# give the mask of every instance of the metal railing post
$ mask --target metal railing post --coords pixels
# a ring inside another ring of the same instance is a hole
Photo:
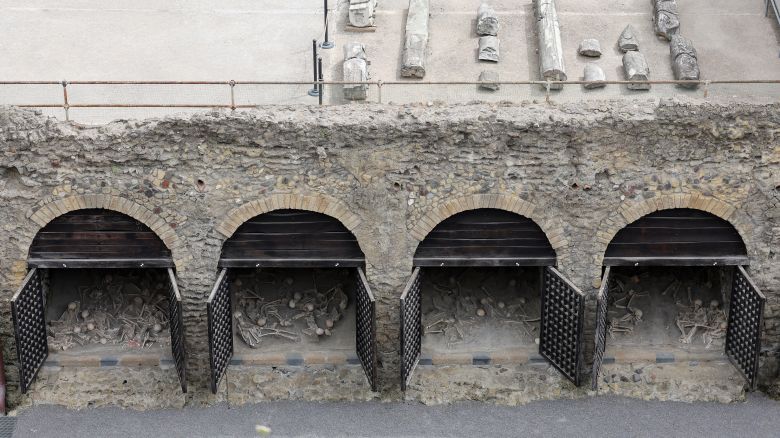
[[[321,49],[331,49],[336,46],[333,42],[329,41],[329,35],[328,4],[328,0],[324,0],[324,23],[325,27],[324,32],[324,40],[321,45]]]
[[[377,81],[378,93],[378,103],[383,103],[382,100],[382,92],[383,82],[380,80]]]
[[[308,91],[308,95],[314,97],[318,96],[319,92],[317,83],[318,81],[318,76],[317,61],[318,57],[317,52],[317,40],[313,39],[312,43],[313,55],[313,88]]]
[[[235,84],[235,80],[231,80],[229,81],[230,91],[230,99],[231,111],[235,111],[236,107],[235,102],[234,88],[236,83]]]
[[[319,101],[319,105],[323,105],[324,89],[323,76],[322,61],[322,57],[318,58],[318,70],[319,88],[318,93]]]
[[[63,88],[63,107],[65,115],[65,120],[69,122],[69,103],[67,90],[67,86],[68,82],[64,79],[61,83]]]

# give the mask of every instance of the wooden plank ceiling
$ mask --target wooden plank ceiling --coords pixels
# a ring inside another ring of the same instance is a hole
[[[364,264],[364,256],[354,235],[338,220],[324,214],[307,211],[286,209],[266,213],[249,220],[240,226],[230,239],[224,242],[219,267],[358,267]]]
[[[556,262],[556,254],[542,229],[530,219],[507,211],[496,209],[475,209],[456,214],[438,224],[419,245],[414,257],[414,265],[423,267],[444,266],[554,266]]]
[[[605,255],[604,266],[637,265],[647,266],[652,265],[702,266],[723,265],[745,265],[749,263],[745,245],[735,228],[728,222],[707,212],[690,209],[670,209],[656,212],[641,218],[619,231],[608,246]]]
[[[28,265],[32,267],[47,268],[137,268],[173,267],[172,255],[161,239],[147,226],[131,217],[111,210],[95,209],[86,209],[70,212],[56,218],[39,231],[33,241],[29,252]]]

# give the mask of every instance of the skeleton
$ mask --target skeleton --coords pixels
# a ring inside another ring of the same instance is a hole
[[[726,315],[724,310],[720,308],[720,303],[716,300],[712,300],[707,307],[703,306],[703,302],[699,299],[695,299],[689,306],[678,302],[677,304],[681,309],[678,314],[675,323],[681,333],[679,341],[685,344],[691,344],[697,334],[701,333],[702,341],[706,348],[710,348],[716,340],[720,340],[724,338],[726,333],[727,323]]]
[[[239,338],[250,348],[260,348],[265,338],[273,338],[280,341],[301,342],[306,338],[316,343],[323,337],[331,336],[339,321],[343,319],[349,305],[349,297],[341,283],[336,284],[325,292],[319,292],[316,276],[312,275],[312,286],[308,287],[289,276],[280,282],[274,281],[258,282],[256,278],[251,281],[241,281],[237,279],[233,284],[237,296],[235,313],[240,313],[239,318],[234,314],[235,327]],[[272,290],[267,293],[261,293],[258,284],[270,284]],[[255,284],[254,291],[244,285]]]
[[[539,329],[534,323],[540,320],[537,316],[538,312],[534,306],[535,313],[531,314],[526,307],[526,299],[521,296],[503,297],[499,299],[497,294],[492,291],[488,285],[492,281],[492,276],[486,275],[474,285],[465,286],[460,280],[469,269],[465,269],[456,274],[448,277],[446,282],[436,281],[441,279],[432,278],[429,284],[433,293],[423,295],[424,335],[441,338],[450,347],[461,344],[468,344],[479,340],[467,335],[475,332],[472,326],[493,323],[510,325],[521,331],[531,340],[538,335],[534,333]],[[510,279],[506,284],[505,289],[514,290],[517,286],[517,279]]]
[[[170,338],[163,330],[168,327],[168,298],[160,292],[165,286],[154,282],[154,277],[148,273],[141,277],[104,275],[92,285],[79,287],[78,292],[80,300],[69,303],[61,317],[48,323],[48,342],[52,350],[66,351],[76,346],[97,345],[119,345],[131,348],[147,348],[153,345],[170,342]]]

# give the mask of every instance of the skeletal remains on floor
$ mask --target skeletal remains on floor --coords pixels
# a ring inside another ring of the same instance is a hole
[[[710,348],[714,342],[721,340],[725,337],[727,325],[726,313],[717,300],[712,300],[706,308],[702,300],[693,297],[692,287],[686,286],[684,282],[675,276],[672,282],[662,289],[661,295],[671,295],[678,309],[675,320],[675,324],[681,333],[679,342],[685,344],[692,344],[697,335],[701,335],[702,341],[706,348]],[[608,334],[613,338],[620,334],[628,335],[634,332],[636,326],[642,319],[643,311],[632,305],[635,298],[649,295],[645,293],[639,293],[632,288],[628,288],[626,284],[633,284],[635,288],[642,277],[650,276],[648,271],[622,280],[616,277],[610,288],[610,317],[608,321]],[[684,287],[686,294],[682,301],[679,296]],[[710,289],[712,285],[709,281],[704,285],[706,289]]]
[[[538,328],[536,324],[540,321],[538,306],[530,305],[525,298],[519,295],[502,299],[495,298],[496,293],[490,291],[485,278],[478,287],[464,287],[460,280],[462,274],[448,277],[446,285],[433,281],[431,285],[434,293],[424,300],[423,311],[425,323],[423,327],[424,334],[442,336],[447,342],[447,347],[469,342],[467,335],[473,332],[473,326],[491,321],[501,324],[517,325],[531,339],[538,338]],[[509,290],[517,289],[517,281],[511,278],[506,286]]]
[[[59,318],[49,322],[47,329],[49,346],[53,350],[65,351],[77,346],[114,344],[132,348],[147,348],[157,344],[170,343],[170,338],[165,330],[168,326],[168,299],[165,293],[165,285],[156,282],[150,274],[139,279],[127,277],[117,277],[107,274],[100,285],[79,287],[79,300],[70,302]]]
[[[239,297],[236,309],[233,314],[236,330],[243,342],[251,348],[260,348],[263,338],[270,337],[301,343],[302,335],[316,341],[323,336],[331,336],[335,326],[342,319],[349,304],[349,298],[340,282],[323,293],[317,289],[316,279],[313,274],[313,287],[305,288],[296,288],[294,278],[288,277],[279,283],[275,277],[269,281],[254,283],[254,289],[245,286],[240,278],[234,282]],[[274,299],[264,297],[259,293],[258,288],[262,282],[278,289]],[[300,328],[301,324],[295,325],[298,320],[303,321],[305,328]]]

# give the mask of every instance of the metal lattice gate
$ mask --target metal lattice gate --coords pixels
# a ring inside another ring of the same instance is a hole
[[[48,350],[47,335],[45,323],[45,299],[43,291],[41,270],[32,269],[25,278],[23,284],[11,300],[11,306],[20,377],[20,389],[22,393],[26,393],[40,368],[48,356]]]
[[[566,377],[576,385],[580,385],[581,352],[585,295],[553,267],[544,267],[542,277],[542,303],[540,341],[539,353],[544,357]]]
[[[171,337],[171,345],[172,353],[182,390],[185,394],[187,391],[186,369],[185,367],[186,359],[182,315],[182,301],[173,270],[168,267],[169,289],[169,325]]]
[[[356,268],[357,284],[357,302],[356,341],[357,353],[372,390],[377,391],[377,365],[378,359],[377,355],[376,334],[376,306],[375,299],[370,289],[364,273],[361,268]]]
[[[606,336],[608,321],[608,306],[609,292],[611,284],[611,268],[607,266],[602,278],[601,286],[597,295],[597,322],[595,334],[595,338],[594,357],[592,369],[592,379],[591,386],[594,391],[598,389],[600,369],[603,363],[603,358],[606,346]]]
[[[211,374],[211,389],[213,393],[217,392],[218,384],[226,371],[233,354],[232,308],[229,288],[228,269],[223,269],[220,273],[210,296],[207,301],[208,327]]]
[[[743,267],[739,266],[734,272],[726,338],[726,352],[730,360],[749,383],[751,390],[756,388],[761,342],[761,329],[766,298],[753,282]]]
[[[413,372],[419,361],[421,349],[422,323],[421,320],[421,270],[418,266],[414,271],[400,299],[400,322],[401,354],[401,388],[405,391],[410,380]]]

